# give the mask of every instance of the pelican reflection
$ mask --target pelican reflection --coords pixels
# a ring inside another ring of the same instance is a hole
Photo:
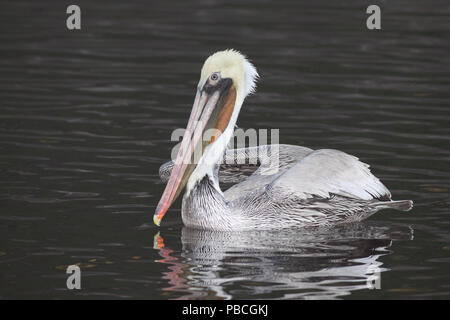
[[[157,261],[170,265],[162,278],[168,280],[168,285],[164,290],[169,291],[180,299],[238,299],[242,298],[261,299],[267,298],[282,299],[334,299],[349,295],[352,291],[370,288],[381,273],[389,270],[379,258],[392,252],[390,248],[393,240],[410,240],[413,236],[413,230],[408,226],[383,226],[367,222],[330,228],[320,228],[296,230],[240,232],[230,232],[201,230],[184,227],[181,231],[182,251],[175,251],[167,247],[159,233],[155,237],[154,248],[158,250],[162,259]]]

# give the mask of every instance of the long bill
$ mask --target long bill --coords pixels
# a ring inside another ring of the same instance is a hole
[[[236,94],[235,90],[230,80],[215,88],[208,87],[208,89],[198,90],[195,99],[186,130],[169,179],[161,198],[156,208],[153,220],[155,224],[159,226],[162,219],[169,208],[179,195],[184,188],[203,154],[204,147],[216,139],[217,135],[209,141],[203,141],[203,135],[207,130],[213,128],[223,132],[224,121],[227,125],[231,116],[230,109],[230,105],[234,106]]]

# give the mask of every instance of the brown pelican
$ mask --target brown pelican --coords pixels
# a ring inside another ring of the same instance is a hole
[[[233,135],[239,112],[246,96],[254,91],[258,74],[254,66],[240,53],[234,50],[226,50],[215,53],[208,58],[203,65],[195,99],[189,121],[175,161],[162,166],[160,173],[164,176],[170,171],[170,176],[154,216],[154,224],[159,225],[164,215],[181,192],[186,187],[182,202],[182,219],[186,226],[203,229],[218,230],[263,230],[297,226],[318,226],[363,220],[381,209],[389,208],[405,211],[412,209],[412,200],[392,201],[390,191],[369,171],[369,166],[361,162],[355,157],[340,151],[331,149],[313,150],[304,147],[285,145],[272,145],[227,151],[227,145]],[[268,156],[258,157],[259,167],[248,177],[237,175],[237,184],[223,192],[219,185],[220,170],[232,166],[240,170],[242,158],[251,159],[255,154],[259,155],[263,150]],[[212,131],[209,139],[204,139],[205,133]],[[223,159],[234,158],[234,163]]]

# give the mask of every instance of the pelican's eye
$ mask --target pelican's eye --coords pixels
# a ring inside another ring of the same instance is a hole
[[[220,72],[215,72],[210,75],[203,88],[203,92],[204,91],[208,93],[212,93],[215,90],[219,88],[219,84],[221,81],[221,77]]]
[[[212,73],[210,77],[211,82],[216,83],[220,78],[220,74],[217,72],[213,73]]]

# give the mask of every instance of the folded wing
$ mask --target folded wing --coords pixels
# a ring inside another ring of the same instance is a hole
[[[389,191],[370,171],[368,165],[359,161],[358,158],[337,150],[325,149],[321,149],[310,153],[268,185],[267,190],[273,193],[281,192],[300,199],[306,199],[314,197],[326,198],[330,198],[333,194],[355,199],[370,200],[375,199],[387,201],[391,200],[391,195]]]

